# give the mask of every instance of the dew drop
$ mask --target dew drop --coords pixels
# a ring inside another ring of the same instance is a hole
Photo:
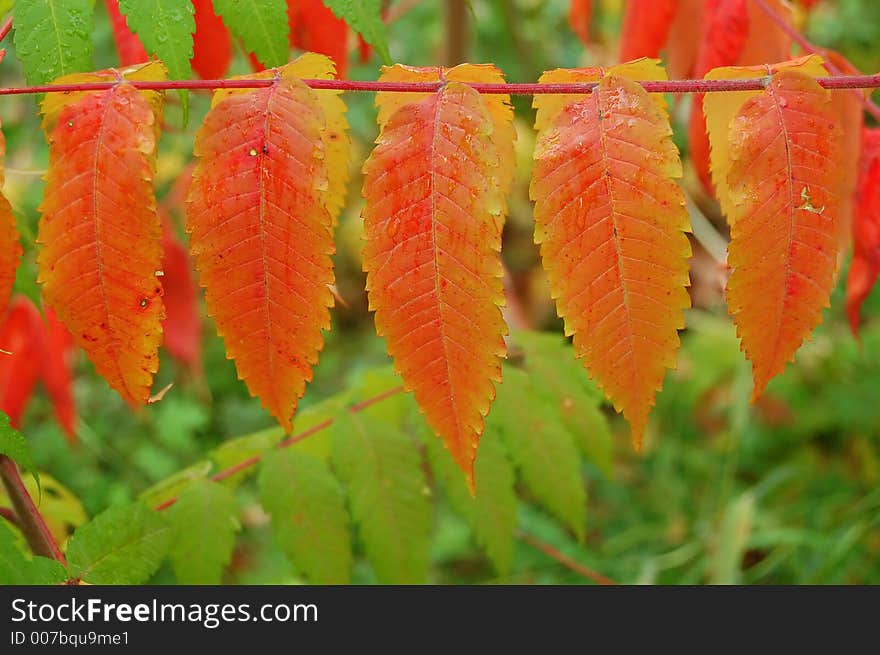
[[[256,149],[252,148],[249,151],[249,155],[253,157],[257,155],[258,153],[258,151]]]

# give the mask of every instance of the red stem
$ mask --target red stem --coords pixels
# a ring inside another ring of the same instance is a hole
[[[764,0],[756,0],[759,6],[772,21],[805,51],[814,54],[824,55],[826,51],[816,46],[808,40],[786,21]],[[864,104],[866,110],[880,121],[880,107],[869,98],[856,91],[857,95]],[[835,76],[843,76],[842,70],[825,55],[825,67]]]
[[[212,481],[218,482],[228,478],[259,463],[264,455],[260,454],[246,459],[226,469],[220,471],[211,476]],[[280,442],[275,448],[280,449],[289,447],[330,426],[333,422],[333,418],[329,418],[300,433],[289,437]],[[404,391],[402,385],[385,391],[352,406],[347,410],[353,414],[362,411],[375,404]],[[177,497],[173,497],[157,505],[154,509],[161,512],[177,502]]]
[[[13,17],[10,16],[0,28],[0,43],[4,40],[9,33],[12,27],[13,23]]]
[[[0,477],[11,501],[17,519],[17,523],[34,554],[55,559],[66,567],[66,559],[56,542],[38,509],[29,494],[22,480],[15,462],[5,455],[0,455]]]
[[[616,582],[600,573],[592,570],[579,562],[561,552],[551,545],[546,543],[534,536],[519,529],[515,536],[525,543],[542,552],[567,568],[583,576],[599,585],[616,585]]]
[[[721,80],[689,80],[645,81],[639,82],[648,92],[665,93],[698,93],[755,90],[763,90],[766,86],[768,77],[757,77],[743,79]],[[428,93],[437,91],[443,82],[393,82],[305,79],[302,81],[312,88],[354,91]],[[276,82],[272,79],[235,79],[227,80],[128,81],[133,87],[144,90],[209,89],[244,89],[269,87]],[[598,83],[558,84],[511,83],[507,84],[467,83],[479,93],[490,94],[533,95],[538,94],[588,94]],[[0,88],[0,96],[56,92],[65,93],[108,89],[114,87],[118,82],[93,82],[89,83],[48,85]],[[815,79],[823,88],[831,89],[880,88],[880,74],[870,75],[824,77]]]

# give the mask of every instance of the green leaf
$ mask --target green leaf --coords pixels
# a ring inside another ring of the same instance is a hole
[[[0,411],[0,455],[5,455],[11,459],[16,463],[20,470],[30,473],[39,487],[39,476],[34,464],[30,449],[24,437],[15,429],[11,425],[9,417],[4,412]]]
[[[253,53],[265,67],[277,67],[289,62],[289,25],[285,0],[214,0],[213,6],[231,32],[242,41],[246,50]]]
[[[20,545],[19,540],[11,528],[6,525],[5,521],[0,520],[0,585],[39,585],[56,584],[65,580],[66,574],[63,566],[55,560],[38,556],[31,558],[27,555]]]
[[[272,452],[263,460],[258,481],[262,505],[270,513],[277,541],[296,568],[314,584],[343,584],[349,582],[352,554],[349,520],[341,487],[325,463],[310,454],[289,449]]]
[[[119,0],[120,11],[126,18],[129,29],[138,35],[146,51],[158,57],[165,66],[171,79],[187,79],[191,77],[191,68],[190,61],[193,56],[193,35],[195,31],[194,6],[190,0]],[[183,107],[183,123],[187,123],[188,113],[188,90],[180,90],[179,94]]]
[[[140,503],[131,503],[111,507],[76,530],[69,542],[67,556],[70,574],[92,584],[142,584],[156,571],[169,550],[173,533],[167,519]]]
[[[336,16],[344,20],[354,30],[359,33],[366,42],[374,47],[386,65],[391,65],[392,62],[387,42],[384,23],[381,16],[382,8],[382,0],[324,0],[324,4],[333,11]]]
[[[87,72],[93,69],[91,34],[94,26],[92,0],[16,0],[13,7],[14,29],[14,43],[16,54],[22,63],[26,81],[32,85],[46,84],[63,75],[78,72]]]
[[[583,539],[585,518],[586,493],[580,469],[580,458],[572,437],[560,422],[557,408],[540,402],[539,397],[527,374],[521,370],[508,366],[503,371],[504,381],[499,387],[496,400],[487,422],[484,439],[491,439],[500,431],[511,456],[529,489],[545,508],[570,528],[579,539]]]
[[[236,533],[240,528],[237,506],[233,492],[229,488],[207,480],[198,480],[193,482],[182,492],[177,501],[168,511],[168,518],[173,528],[174,536],[170,551],[170,557],[178,584],[220,584],[225,569],[231,559]]]
[[[480,441],[475,466],[476,495],[472,497],[467,488],[461,471],[439,439],[432,434],[428,438],[428,453],[434,474],[443,484],[453,508],[467,520],[478,542],[483,548],[499,575],[504,576],[509,572],[513,557],[514,535],[516,525],[517,499],[515,491],[515,473],[502,441],[497,434],[485,435]]]
[[[430,534],[433,522],[432,505],[429,501],[430,490],[426,484],[421,458],[414,439],[403,433],[394,426],[362,414],[344,414],[337,417],[332,426],[332,464],[346,486],[351,512],[365,546],[367,555],[381,583],[417,584],[426,582],[429,560]]]
[[[612,478],[612,437],[607,418],[602,412],[600,406],[603,396],[589,378],[588,373],[576,359],[571,345],[556,333],[518,331],[514,338],[525,354],[525,368],[528,372],[532,386],[540,396],[556,407],[565,428],[570,432],[581,451],[608,478]]]

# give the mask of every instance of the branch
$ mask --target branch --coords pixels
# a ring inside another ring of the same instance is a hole
[[[756,0],[757,4],[773,22],[805,51],[814,54],[826,55],[826,51],[810,42],[773,9],[765,0]],[[880,108],[868,97],[855,91],[865,106],[865,109],[876,118],[880,121]],[[835,76],[842,76],[843,72],[829,57],[824,56],[826,68]]]
[[[587,567],[561,552],[551,545],[546,543],[534,536],[528,533],[518,529],[516,533],[517,538],[553,559],[560,564],[590,580],[599,585],[615,585],[619,583]]]
[[[226,469],[220,471],[211,476],[210,480],[216,482],[224,480],[259,463],[263,459],[263,454],[258,454],[242,461]],[[329,427],[333,422],[333,418],[329,418],[300,433],[289,437],[278,444],[275,448],[280,449],[289,447]],[[347,410],[351,413],[355,414],[366,409],[371,406],[405,391],[403,386],[398,386],[387,390],[352,406]],[[155,507],[155,511],[162,511],[173,505],[178,501],[176,496],[163,502]]]
[[[11,501],[17,520],[17,524],[21,530],[34,554],[55,559],[66,567],[66,559],[56,542],[38,509],[29,494],[20,476],[18,468],[13,460],[4,455],[0,455],[0,477]]]
[[[693,80],[639,81],[645,90],[652,93],[702,93],[762,90],[767,87],[768,77],[720,80]],[[391,82],[340,80],[302,79],[306,85],[315,89],[329,89],[346,91],[428,93],[437,92],[445,82]],[[277,82],[273,79],[218,79],[212,80],[126,81],[135,88],[145,90],[253,89],[269,87]],[[475,90],[484,94],[534,95],[541,94],[588,94],[599,82],[564,84],[510,83],[466,83]],[[0,96],[45,93],[64,93],[105,90],[113,87],[119,82],[93,82],[73,84],[56,84],[0,88]],[[829,90],[871,88],[880,88],[880,74],[869,75],[839,76],[815,78],[819,85]]]

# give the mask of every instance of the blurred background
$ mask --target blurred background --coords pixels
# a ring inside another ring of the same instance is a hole
[[[880,583],[880,292],[874,292],[864,305],[860,344],[846,324],[842,286],[847,264],[821,326],[758,403],[750,406],[751,376],[723,302],[723,248],[727,230],[716,204],[702,192],[686,161],[684,185],[706,238],[695,243],[691,268],[692,300],[676,369],[666,376],[642,454],[633,452],[626,424],[606,405],[601,410],[608,429],[607,453],[600,458],[585,456],[581,464],[587,496],[585,537],[581,542],[522,490],[517,519],[520,531],[532,539],[518,539],[509,573],[499,576],[476,543],[469,526],[437,492],[429,580],[440,583],[584,583],[583,574],[559,561],[566,557],[621,583]],[[155,389],[176,383],[162,402],[133,414],[79,353],[75,358],[74,391],[79,417],[77,444],[71,446],[53,417],[52,404],[39,388],[20,422],[44,477],[47,512],[61,535],[115,502],[131,499],[196,462],[228,440],[272,427],[273,421],[239,381],[209,318],[203,318],[202,365],[183,367],[164,352]],[[568,25],[567,0],[480,0],[448,2],[402,0],[390,3],[387,30],[393,60],[417,66],[462,61],[496,63],[512,82],[532,82],[546,69],[615,62],[622,15],[620,0],[596,1],[588,46],[580,41]],[[360,168],[376,136],[374,94],[346,94],[354,153],[347,205],[337,228],[335,260],[339,297],[321,360],[301,407],[315,406],[355,385],[369,371],[388,364],[383,343],[375,334],[361,273]],[[528,191],[534,135],[530,97],[516,97],[517,171],[504,238],[503,257],[508,273],[508,322],[517,329],[562,333],[532,238],[533,223]],[[7,142],[5,191],[18,217],[25,253],[15,291],[38,301],[34,243],[48,155],[33,96],[0,97],[0,113]],[[798,15],[802,31],[816,44],[838,50],[864,72],[880,71],[880,4],[873,0],[828,0]],[[251,482],[243,480],[237,494],[243,525],[226,583],[286,583],[300,580],[275,544]],[[208,94],[192,93],[189,125],[183,125],[178,97],[169,94],[157,174],[157,192],[182,240],[182,186],[192,157],[193,133],[209,106]],[[100,1],[94,37],[98,68],[118,64],[110,26]],[[676,140],[686,160],[689,98],[669,98]],[[3,44],[10,52],[0,66],[0,85],[23,85],[10,38]],[[352,49],[349,78],[375,80],[381,65],[375,57],[363,62]],[[238,49],[230,75],[250,71],[246,55]],[[369,566],[357,565],[354,582],[375,582]],[[166,566],[153,579],[158,583],[174,581]]]

